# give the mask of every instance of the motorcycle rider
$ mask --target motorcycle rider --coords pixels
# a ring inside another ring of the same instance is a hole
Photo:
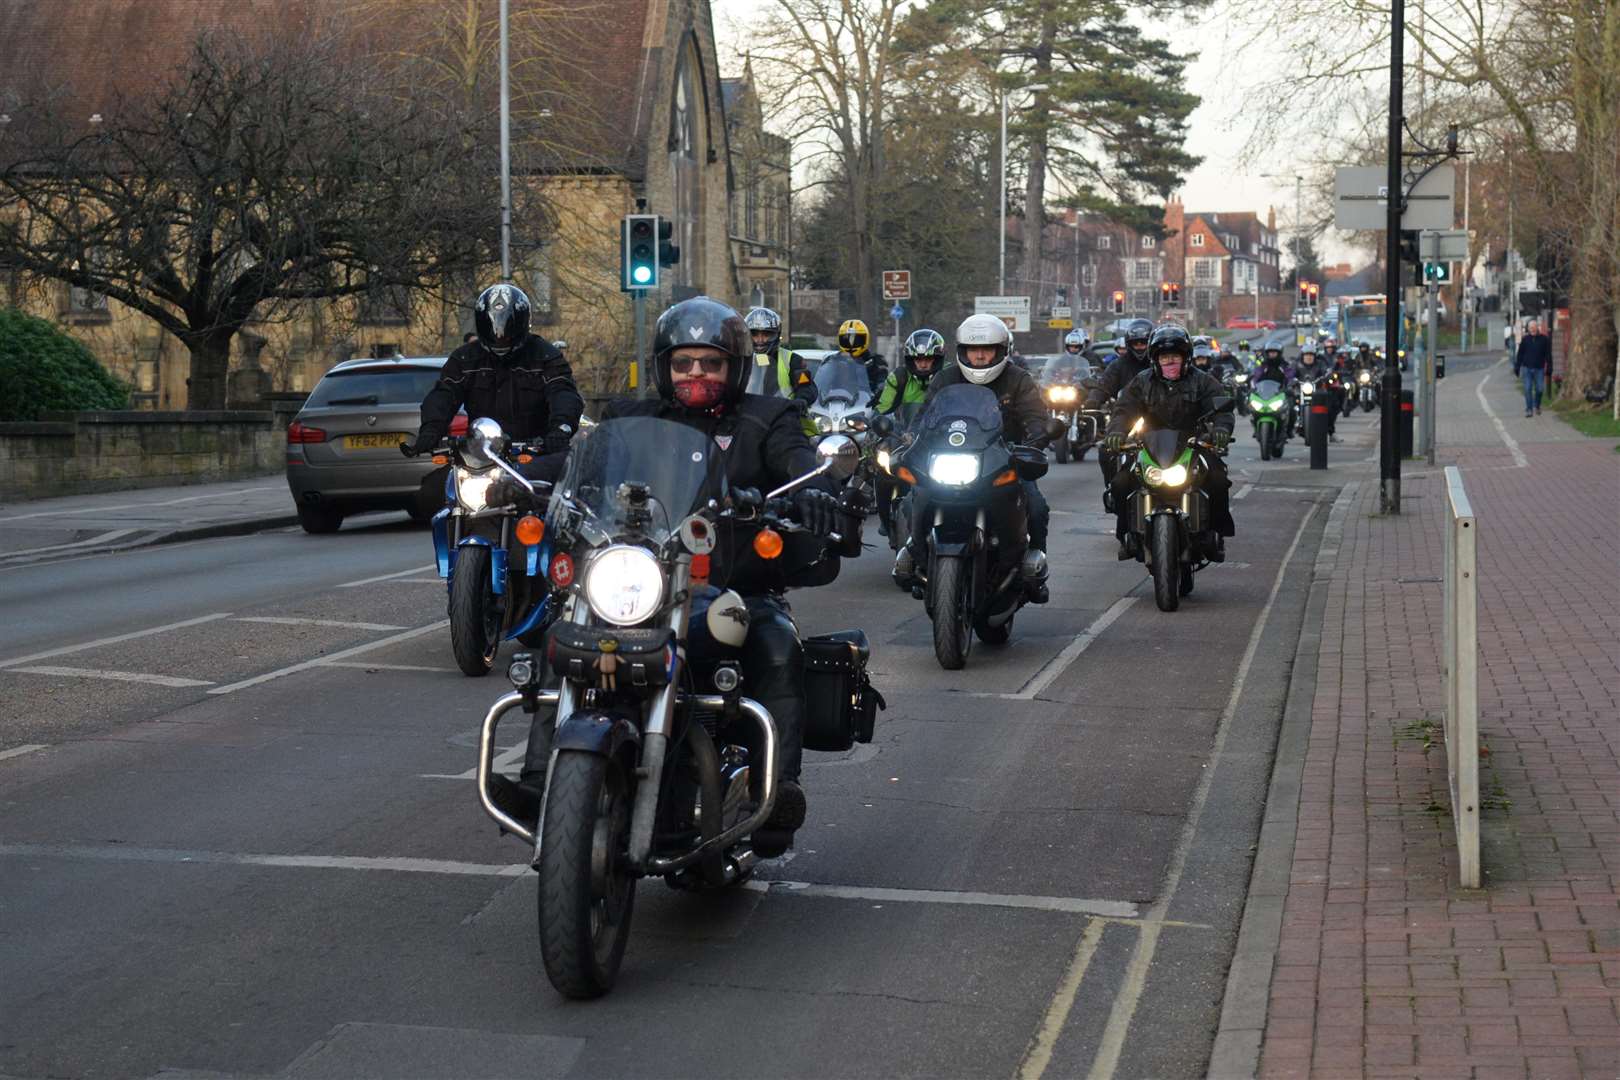
[[[1116,456],[1123,448],[1128,433],[1139,418],[1149,428],[1174,429],[1188,435],[1226,393],[1220,382],[1191,364],[1192,344],[1186,330],[1177,324],[1164,324],[1154,332],[1150,346],[1150,367],[1135,378],[1121,393],[1104,444]],[[1208,471],[1204,489],[1209,498],[1215,538],[1205,549],[1214,551],[1212,561],[1225,561],[1224,539],[1236,533],[1230,510],[1230,482],[1222,456],[1200,451]],[[1121,544],[1119,560],[1136,558],[1139,538],[1127,529],[1131,493],[1138,482],[1130,470],[1119,470],[1113,483],[1117,536]],[[1209,419],[1213,429],[1211,441],[1220,452],[1230,444],[1234,426],[1231,412],[1217,412]]]
[[[523,471],[534,478],[552,480],[559,475],[565,451],[580,422],[584,404],[565,356],[545,338],[530,334],[531,309],[527,296],[515,285],[500,283],[484,288],[474,304],[476,340],[462,344],[449,357],[422,403],[420,428],[414,440],[400,443],[401,452],[408,458],[431,452],[443,439],[456,412],[464,406],[469,419],[494,418],[512,440],[541,443],[544,454]],[[438,491],[443,492],[443,474],[437,473]]]
[[[1331,386],[1329,380],[1334,371],[1331,366],[1319,360],[1315,346],[1308,344],[1301,350],[1295,370],[1297,380],[1311,382],[1315,388],[1314,395],[1326,395],[1329,404],[1328,437],[1330,442],[1337,442],[1336,431],[1336,420],[1343,407],[1342,389]]]
[[[764,307],[753,307],[747,313],[744,320],[750,332],[754,348],[754,368],[750,370],[747,392],[768,396],[778,396],[799,402],[802,412],[815,403],[818,394],[804,358],[781,344],[781,318],[774,310]],[[808,430],[813,431],[813,423]]]
[[[1104,370],[1096,387],[1089,392],[1085,405],[1087,409],[1098,410],[1117,397],[1128,384],[1149,367],[1148,346],[1155,327],[1145,318],[1137,318],[1128,324],[1123,338],[1124,346],[1117,359]],[[1104,508],[1112,511],[1110,486],[1118,466],[1117,456],[1105,450],[1097,458],[1104,482]]]
[[[920,406],[925,399],[929,382],[944,367],[945,341],[937,331],[922,327],[909,335],[903,346],[903,367],[887,376],[878,396],[875,408],[876,414],[889,415],[906,406]],[[879,474],[875,487],[876,503],[880,534],[887,537],[889,512],[895,490],[893,480]]]
[[[860,319],[847,319],[840,325],[837,337],[839,351],[863,366],[867,371],[871,391],[875,396],[889,374],[888,367],[881,356],[870,352],[870,333],[866,324]]]
[[[602,420],[633,416],[654,417],[686,425],[709,435],[722,458],[729,488],[770,490],[817,467],[817,453],[800,426],[798,410],[790,400],[744,393],[754,351],[743,317],[719,301],[701,296],[674,304],[659,317],[653,342],[656,397],[618,399],[607,406]],[[747,635],[741,650],[741,667],[750,695],[772,713],[778,732],[780,771],[777,801],[767,825],[753,834],[753,849],[764,858],[785,852],[805,817],[806,801],[800,779],[805,709],[804,660],[800,638],[781,589],[796,582],[733,581],[728,584],[744,596],[749,616]],[[519,782],[492,783],[496,803],[521,822],[536,820],[550,752],[549,717],[543,712],[536,718]],[[820,537],[841,530],[858,539],[858,525],[851,531],[836,496],[836,482],[822,475],[794,492],[794,519]]]
[[[1090,344],[1089,333],[1083,328],[1073,328],[1065,335],[1064,344],[1064,352],[1072,357],[1081,357]]]
[[[1048,413],[1037,383],[1029,373],[1009,362],[1012,345],[1012,335],[1003,320],[988,314],[974,314],[965,319],[956,330],[957,363],[946,367],[930,384],[924,407],[946,387],[967,383],[987,387],[995,393],[1000,404],[1004,435],[1008,442],[1044,449],[1051,440]],[[1027,512],[1028,545],[1020,569],[1029,602],[1043,605],[1048,599],[1046,550],[1051,508],[1034,481],[1021,481]],[[911,541],[898,552],[892,573],[897,583],[908,588],[914,581],[917,562],[926,558],[926,551],[918,547],[927,533],[927,521],[932,512],[925,499],[914,498]],[[1016,546],[1024,537],[997,534],[1004,546]]]
[[[1215,366],[1216,353],[1212,346],[1205,341],[1200,341],[1193,346],[1192,363],[1195,368],[1218,379],[1221,375]]]

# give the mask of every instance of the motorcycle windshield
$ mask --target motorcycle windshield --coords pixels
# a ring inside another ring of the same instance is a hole
[[[638,531],[661,544],[705,500],[725,494],[724,472],[708,436],[686,425],[649,417],[607,419],[574,440],[558,491],[588,513],[595,526],[614,536]],[[626,485],[643,485],[647,494],[644,511]]]
[[[865,368],[858,363],[846,357],[831,358],[821,365],[814,375],[819,404],[831,405],[838,404],[845,408],[864,407],[871,396],[870,378]]]
[[[1280,382],[1269,379],[1265,379],[1256,383],[1253,388],[1254,395],[1263,399],[1269,399],[1283,396],[1283,388]]]
[[[916,423],[916,429],[926,438],[957,433],[964,434],[974,447],[982,447],[999,438],[1002,428],[1002,418],[998,398],[988,387],[961,382],[945,388],[926,404]]]
[[[1161,467],[1167,467],[1175,463],[1180,456],[1186,442],[1183,434],[1173,429],[1155,429],[1145,433],[1141,440],[1144,448],[1153,462]]]
[[[1039,380],[1042,385],[1049,385],[1055,383],[1074,383],[1090,374],[1090,366],[1083,356],[1062,354],[1051,357],[1043,368]]]

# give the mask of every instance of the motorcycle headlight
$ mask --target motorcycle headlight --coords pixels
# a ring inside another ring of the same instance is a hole
[[[934,481],[944,485],[961,486],[973,483],[978,477],[980,469],[980,458],[978,454],[960,453],[935,454],[930,463],[929,474]]]
[[[463,509],[469,512],[476,512],[486,508],[488,491],[496,478],[493,471],[476,472],[463,468],[457,469],[455,488],[457,501]]]
[[[1309,381],[1305,381],[1300,383],[1300,389],[1303,394],[1310,395],[1315,393],[1315,384]]]
[[[1248,376],[1244,374],[1238,374],[1234,376],[1234,382],[1238,384],[1246,384],[1249,380]]]
[[[1186,483],[1188,476],[1187,468],[1179,463],[1162,469],[1157,466],[1150,466],[1144,470],[1144,481],[1151,486],[1170,487],[1178,487]]]
[[[657,611],[663,599],[664,575],[657,559],[645,549],[627,545],[614,545],[603,549],[593,556],[584,574],[583,587],[586,600],[596,616],[615,626],[628,626],[644,622]]]
[[[1372,376],[1370,371],[1363,370],[1357,374],[1358,382],[1365,384],[1372,382]]]
[[[892,457],[889,448],[878,449],[876,456],[877,463],[880,469],[886,473],[891,472]]]
[[[1265,401],[1257,395],[1251,395],[1249,399],[1250,407],[1259,410],[1263,410],[1269,407]]]

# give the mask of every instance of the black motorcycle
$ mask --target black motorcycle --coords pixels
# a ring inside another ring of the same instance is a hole
[[[1001,411],[994,391],[966,383],[947,387],[926,405],[917,421],[913,441],[896,463],[895,472],[932,511],[924,566],[919,566],[913,595],[924,600],[933,624],[934,653],[942,668],[956,670],[965,666],[974,633],[989,644],[1004,644],[1010,637],[1014,615],[1027,600],[1021,566],[1028,540],[1004,550],[991,523],[1026,537],[1027,510],[1020,481],[1040,479],[1049,468],[1044,450],[1008,445],[1003,438]]]
[[[1219,542],[1212,525],[1209,498],[1203,488],[1209,472],[1203,455],[1220,453],[1206,438],[1171,429],[1147,429],[1140,419],[1130,432],[1126,450],[1135,451],[1128,460],[1136,485],[1131,495],[1126,527],[1136,534],[1137,559],[1144,561],[1153,579],[1156,605],[1164,612],[1177,611],[1181,597],[1193,593],[1195,572],[1208,565]],[[1232,399],[1225,400],[1195,426],[1200,429],[1217,413],[1233,410]]]
[[[748,837],[769,819],[776,800],[777,728],[768,710],[743,695],[738,664],[712,660],[713,650],[739,647],[746,632],[746,608],[739,594],[719,587],[749,567],[815,568],[828,542],[794,527],[779,496],[821,472],[847,476],[859,455],[849,439],[822,440],[819,469],[769,494],[727,491],[718,453],[703,432],[662,419],[640,417],[607,420],[573,446],[564,478],[554,487],[545,525],[553,550],[546,573],[565,601],[564,615],[549,630],[543,655],[514,657],[507,673],[515,689],[491,706],[481,729],[477,775],[481,806],[505,831],[533,846],[532,864],[539,873],[538,926],[544,967],[555,989],[573,998],[597,997],[612,988],[625,949],[638,879],[661,875],[676,888],[721,889],[743,881],[756,861]],[[807,690],[806,749],[837,749],[870,739],[877,696],[865,679],[865,635],[854,631],[806,641]],[[518,707],[531,714],[554,707],[555,724],[537,726],[536,738],[549,738],[551,751],[537,830],[498,808],[490,791],[497,726],[503,716]],[[706,634],[713,646],[705,663],[689,662],[689,642]]]

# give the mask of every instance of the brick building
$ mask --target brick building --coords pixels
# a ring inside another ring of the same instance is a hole
[[[1166,280],[1181,284],[1183,306],[1197,313],[1197,321],[1210,325],[1224,320],[1225,311],[1239,312],[1243,306],[1231,300],[1260,293],[1263,315],[1268,315],[1279,303],[1270,295],[1280,293],[1282,278],[1274,207],[1268,210],[1263,220],[1253,211],[1187,212],[1178,196],[1166,203],[1165,223]]]

